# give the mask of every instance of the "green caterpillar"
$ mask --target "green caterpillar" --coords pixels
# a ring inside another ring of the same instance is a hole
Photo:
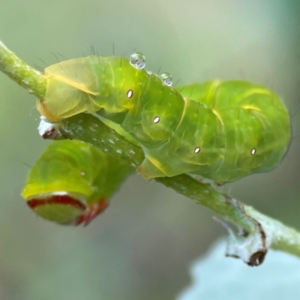
[[[118,189],[121,184],[132,171],[130,167],[124,163],[114,164],[114,158],[98,149],[94,146],[80,141],[72,140],[64,140],[62,141],[55,141],[51,144],[46,149],[30,171],[22,193],[23,198],[27,201],[28,206],[45,219],[62,224],[86,225],[108,206],[110,197]]]
[[[129,60],[125,58],[93,56],[65,61],[46,68],[47,87],[44,99],[37,100],[37,107],[41,114],[51,121],[58,121],[83,112],[90,113],[97,112],[102,118],[120,125],[124,132],[143,148],[145,158],[138,170],[143,177],[150,178],[178,175],[184,173],[199,174],[220,184],[237,180],[245,176],[258,172],[270,171],[280,163],[288,149],[290,141],[290,124],[289,115],[283,102],[275,93],[259,85],[243,81],[231,81],[223,82],[219,80],[191,85],[176,89],[171,86],[172,82],[169,75],[165,74],[161,77],[144,70],[145,62],[143,55],[135,52]]]

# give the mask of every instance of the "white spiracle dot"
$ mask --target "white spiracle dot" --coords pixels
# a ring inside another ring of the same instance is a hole
[[[252,148],[254,149],[251,149],[251,155],[255,155],[256,153],[256,148]]]
[[[194,149],[194,153],[197,154],[199,153],[201,149],[199,148],[201,147],[197,147]]]
[[[129,89],[131,90],[128,90],[127,94],[127,98],[132,98],[133,94],[133,90]]]
[[[157,124],[160,120],[161,119],[157,116],[153,119],[153,123]]]

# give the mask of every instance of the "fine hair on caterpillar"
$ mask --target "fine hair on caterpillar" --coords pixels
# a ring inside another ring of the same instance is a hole
[[[199,174],[220,184],[237,180],[253,173],[269,171],[278,165],[287,151],[290,141],[290,121],[288,112],[282,100],[272,91],[258,84],[237,80],[225,81],[217,80],[187,85],[175,89],[172,85],[172,77],[168,72],[158,75],[145,71],[146,61],[143,54],[136,52],[131,55],[129,60],[123,57],[102,57],[97,55],[64,61],[46,68],[47,87],[44,99],[37,100],[37,109],[48,119],[55,122],[83,112],[88,113],[96,112],[111,124],[116,124],[122,128],[125,137],[130,137],[144,150],[145,158],[138,170],[143,177],[150,178],[178,175],[184,173]]]

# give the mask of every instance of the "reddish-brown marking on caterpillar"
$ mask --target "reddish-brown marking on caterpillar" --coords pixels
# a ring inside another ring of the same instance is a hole
[[[75,225],[79,225],[83,223],[84,226],[86,226],[98,215],[104,211],[107,207],[109,203],[108,202],[105,198],[101,198],[98,203],[94,203],[89,206],[81,216],[79,216],[75,222]]]
[[[31,208],[34,209],[39,206],[51,204],[55,204],[68,205],[84,210],[86,210],[86,205],[79,201],[66,194],[67,195],[52,195],[51,197],[43,199],[36,199],[34,198],[27,201],[27,205]]]

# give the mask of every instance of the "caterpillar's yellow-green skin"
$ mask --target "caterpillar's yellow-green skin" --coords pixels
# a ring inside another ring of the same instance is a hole
[[[48,83],[45,98],[37,101],[37,106],[40,112],[50,120],[57,121],[82,112],[92,113],[97,111],[101,116],[118,124],[140,144],[145,154],[145,160],[139,168],[141,175],[147,178],[173,176],[184,173],[198,174],[211,179],[220,184],[236,180],[253,173],[269,171],[278,165],[287,151],[290,140],[290,124],[289,115],[283,102],[275,93],[259,85],[242,81],[231,81],[223,82],[218,80],[186,86],[177,90],[171,87],[165,86],[159,76],[134,68],[126,58],[92,56],[61,62],[45,69]],[[159,116],[159,122],[153,122]]]
[[[55,141],[47,147],[30,171],[21,194],[28,204],[38,215],[48,220],[63,224],[73,224],[77,225],[83,223],[86,225],[98,214],[105,209],[112,195],[119,187],[128,175],[132,172],[132,168],[125,163],[116,164],[114,158],[94,146],[84,142],[75,140],[64,140],[60,141]]]

